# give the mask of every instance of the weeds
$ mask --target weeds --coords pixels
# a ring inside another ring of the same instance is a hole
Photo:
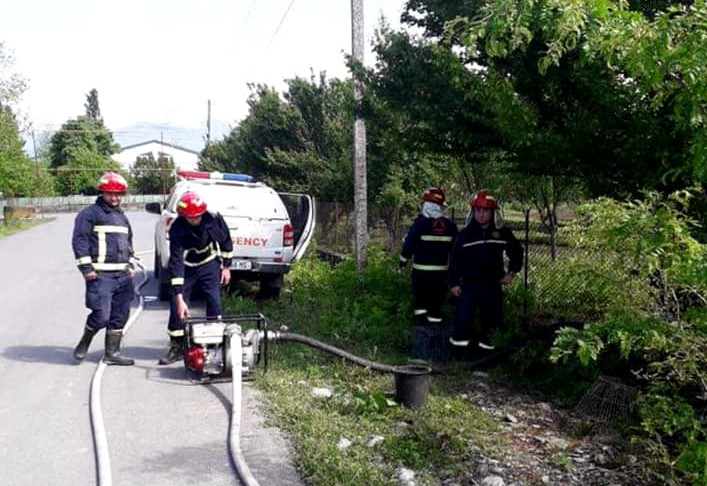
[[[270,345],[268,374],[255,382],[269,399],[272,420],[294,437],[297,446],[299,467],[309,484],[328,486],[397,484],[396,471],[402,466],[416,471],[418,484],[439,484],[435,471],[462,461],[471,446],[492,454],[502,448],[505,440],[496,420],[459,396],[464,382],[471,379],[469,371],[455,370],[448,375],[434,377],[427,406],[420,410],[407,409],[394,402],[394,376],[353,365],[323,351],[296,343],[280,342]],[[395,272],[397,261],[375,251],[369,258],[369,269],[361,276],[346,262],[335,268],[313,260],[303,261],[287,278],[293,292],[284,292],[279,301],[254,302],[245,288],[224,303],[228,314],[263,312],[273,330],[285,325],[291,332],[303,334],[368,360],[390,364],[406,364],[411,325],[407,316],[412,316],[409,292],[401,292],[408,284],[408,277]],[[325,394],[314,393],[318,389],[330,390]]]

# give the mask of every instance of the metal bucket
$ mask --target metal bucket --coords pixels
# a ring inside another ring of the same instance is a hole
[[[395,398],[398,403],[408,408],[415,409],[424,407],[426,405],[429,392],[431,369],[423,366],[399,366],[394,373],[395,377]]]

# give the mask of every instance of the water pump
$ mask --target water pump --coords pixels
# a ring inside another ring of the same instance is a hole
[[[190,318],[185,321],[185,344],[184,363],[189,379],[195,382],[211,382],[229,378],[234,368],[240,369],[242,378],[247,379],[254,377],[255,370],[261,355],[261,337],[267,328],[267,322],[261,314],[250,315],[228,316],[215,320],[207,320],[203,318]],[[232,356],[231,341],[234,336],[241,340],[240,352],[238,356]],[[240,359],[240,363],[231,363],[235,359]]]

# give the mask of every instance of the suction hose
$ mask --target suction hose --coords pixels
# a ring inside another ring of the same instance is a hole
[[[242,335],[238,332],[232,332],[229,337],[229,344],[230,360],[232,368],[232,404],[229,443],[232,458],[240,478],[245,486],[259,486],[247,465],[240,444],[242,369]],[[364,359],[315,339],[295,333],[275,331],[262,333],[255,331],[246,334],[246,339],[250,342],[257,338],[264,337],[266,346],[268,341],[285,341],[301,343],[327,352],[345,359],[355,364],[375,371],[400,375],[414,375],[419,374],[419,367],[412,369],[408,366],[395,366],[383,364]]]
[[[277,340],[297,342],[325,351],[350,361],[357,365],[377,371],[387,373],[405,373],[405,367],[387,365],[367,360],[356,356],[343,350],[306,336],[288,332],[272,331],[267,334],[267,340]]]

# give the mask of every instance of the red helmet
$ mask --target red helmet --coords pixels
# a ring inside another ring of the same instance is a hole
[[[199,195],[194,192],[187,192],[182,195],[177,204],[177,211],[180,216],[189,217],[197,217],[203,214],[207,209],[207,204]]]
[[[497,209],[498,207],[495,197],[489,195],[487,190],[481,190],[475,195],[471,198],[470,202],[472,208]]]
[[[422,200],[424,202],[432,202],[437,204],[441,206],[446,206],[446,199],[445,194],[441,188],[435,187],[430,187],[423,193]]]
[[[98,182],[98,190],[102,192],[120,193],[124,193],[127,191],[128,185],[125,179],[120,175],[114,172],[105,172],[101,177]]]

